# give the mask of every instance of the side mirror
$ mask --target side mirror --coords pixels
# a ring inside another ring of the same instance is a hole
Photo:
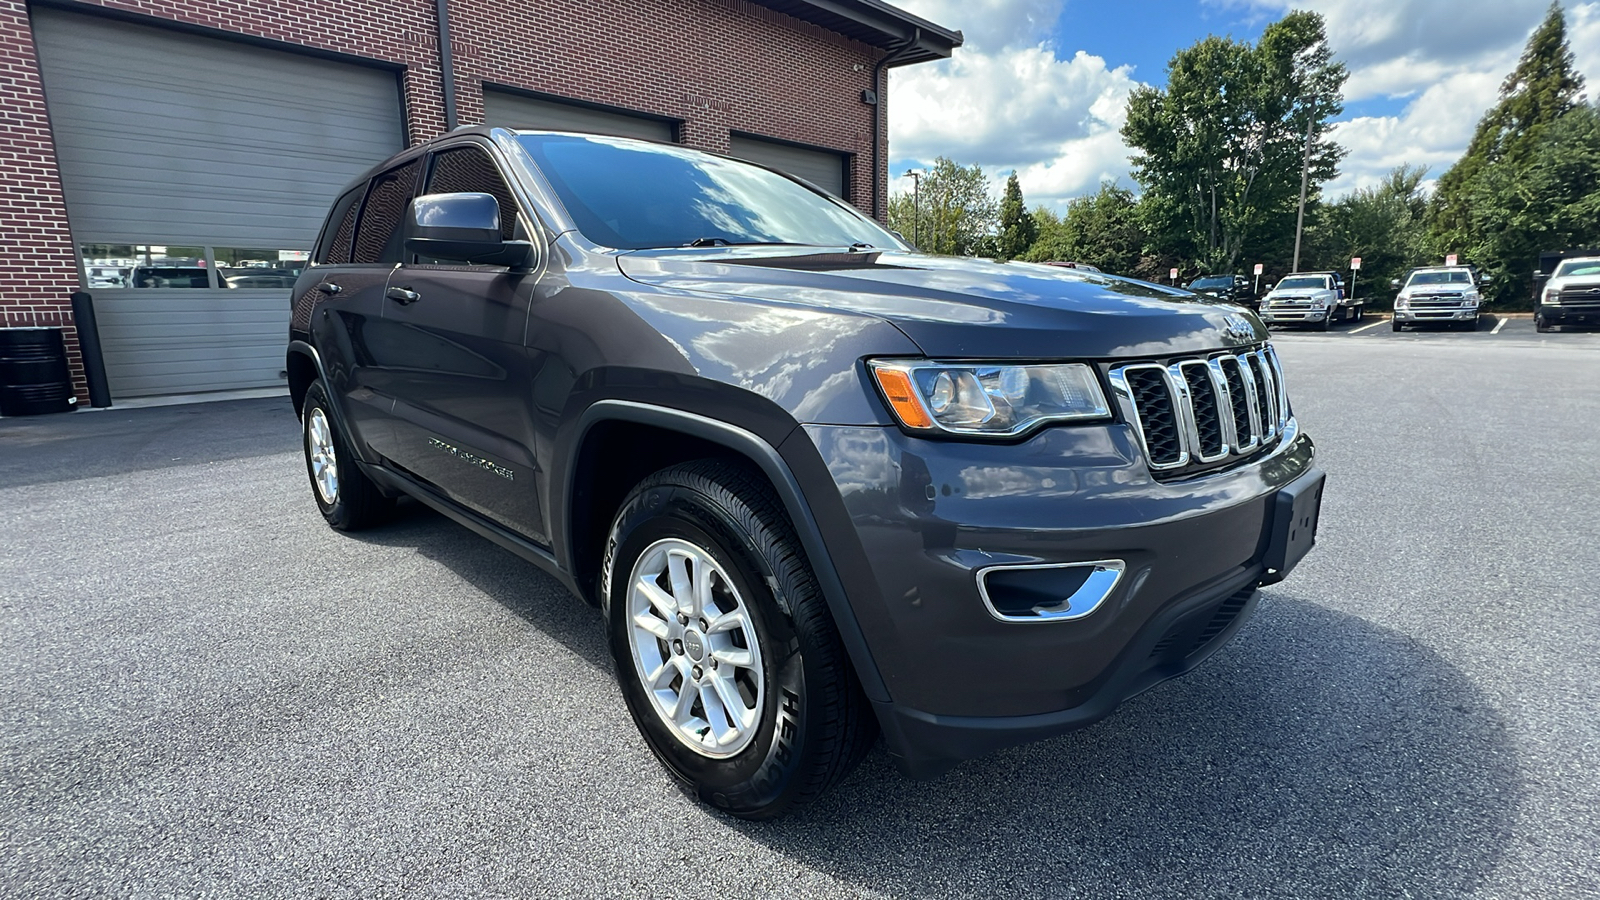
[[[1490,274],[1485,274],[1480,277],[1480,284],[1488,284],[1493,282],[1493,278]]]
[[[1550,278],[1549,274],[1541,271],[1537,271],[1532,275],[1533,279],[1538,280],[1542,280]]]
[[[1398,289],[1402,287],[1402,283],[1400,279],[1391,279],[1390,283],[1391,287]]]
[[[532,252],[532,245],[527,241],[502,241],[499,204],[493,196],[485,193],[449,193],[418,196],[411,201],[403,228],[405,252],[431,258],[470,263],[526,268]]]

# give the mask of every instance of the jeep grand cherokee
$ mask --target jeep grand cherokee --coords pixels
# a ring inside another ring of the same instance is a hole
[[[1288,401],[1280,362],[1253,314],[1170,289],[1091,272],[920,255],[844,202],[776,171],[678,146],[587,135],[477,128],[457,131],[379,164],[338,198],[293,295],[288,363],[314,499],[330,525],[346,531],[378,523],[396,497],[408,494],[536,564],[603,613],[622,695],[648,747],[705,801],[747,818],[773,817],[840,781],[881,731],[893,760],[910,776],[934,776],[965,757],[1086,726],[1128,698],[1197,665],[1241,628],[1263,584],[1281,579],[1313,544],[1323,479]]]

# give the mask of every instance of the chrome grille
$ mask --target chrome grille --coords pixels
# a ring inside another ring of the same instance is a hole
[[[1281,435],[1288,423],[1288,405],[1279,361],[1271,346],[1254,351],[1172,361],[1168,364],[1136,363],[1112,368],[1108,374],[1123,414],[1135,429],[1152,470],[1163,473],[1209,466],[1256,452]]]
[[[1600,287],[1586,285],[1581,287],[1566,288],[1559,292],[1559,301],[1562,306],[1582,309],[1600,307]]]

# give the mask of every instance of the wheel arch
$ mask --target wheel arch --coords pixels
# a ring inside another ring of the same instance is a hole
[[[802,545],[864,693],[873,700],[888,701],[888,693],[825,544],[816,519],[797,478],[775,445],[743,427],[682,410],[630,400],[600,400],[587,407],[576,424],[570,464],[554,486],[561,492],[551,506],[558,525],[553,530],[563,542],[557,553],[590,602],[599,605],[595,590],[606,530],[629,490],[652,472],[689,459],[719,457],[746,462],[762,474],[781,502]]]

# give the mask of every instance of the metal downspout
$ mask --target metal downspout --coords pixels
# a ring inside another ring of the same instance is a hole
[[[905,41],[894,48],[877,62],[873,71],[873,92],[877,99],[870,107],[874,119],[872,131],[872,201],[873,217],[882,223],[884,215],[880,189],[883,175],[881,156],[882,130],[884,126],[884,117],[881,112],[885,101],[882,90],[883,84],[882,73],[887,66],[920,41],[922,29],[918,28]]]
[[[446,124],[446,130],[454,130],[458,125],[454,73],[449,20],[448,0],[436,0],[436,14],[441,71],[442,87]]]

